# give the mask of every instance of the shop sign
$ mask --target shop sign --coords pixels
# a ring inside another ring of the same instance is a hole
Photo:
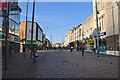
[[[117,41],[120,42],[120,40]]]
[[[100,33],[99,36],[99,37],[102,36],[106,35],[106,32],[102,32],[104,33]],[[94,35],[94,37],[97,37],[97,35]]]
[[[87,43],[90,44],[90,43],[94,43],[94,39],[90,39],[92,40],[87,40]]]
[[[11,41],[14,41],[15,40],[14,36],[11,36]]]
[[[1,2],[0,0],[0,7],[2,11],[7,10],[7,0],[5,0]]]
[[[11,39],[11,36],[9,35],[8,34],[7,39]]]
[[[19,37],[15,37],[15,41],[20,41],[20,38]]]

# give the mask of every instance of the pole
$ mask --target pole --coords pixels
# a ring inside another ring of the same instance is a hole
[[[31,58],[32,58],[33,46],[33,30],[34,22],[34,18],[35,6],[35,0],[34,0],[33,5],[33,9],[32,22],[32,26],[31,39]]]
[[[5,9],[5,28],[6,30],[5,30],[6,37],[5,37],[5,54],[4,55],[5,56],[5,68],[4,69],[7,70],[7,56],[9,56],[7,55],[8,54],[8,40],[7,41],[8,31],[10,31],[8,30],[9,29],[9,2],[8,2],[8,14]],[[7,19],[7,20],[6,20]],[[7,21],[7,22],[6,22]]]
[[[99,57],[99,30],[98,23],[98,19],[97,6],[97,0],[95,0],[96,12],[96,18],[97,30],[97,55],[98,53],[97,57]]]
[[[27,36],[27,23],[28,11],[28,0],[27,0],[27,4],[26,13],[26,27],[25,40],[25,57],[26,55],[26,50],[27,44],[26,46]]]
[[[51,48],[52,46],[52,34],[51,36]]]
[[[112,8],[112,12],[113,24],[113,30],[114,42],[114,57],[115,55],[115,31],[114,20],[114,16],[113,5]]]
[[[118,27],[119,30],[119,57],[120,55],[120,21],[118,26],[119,28]],[[119,5],[120,1],[118,4],[118,20],[119,18],[118,22],[120,19],[120,3]]]

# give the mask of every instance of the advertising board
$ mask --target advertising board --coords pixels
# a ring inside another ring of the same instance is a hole
[[[31,39],[32,26],[32,22],[27,22],[27,26],[28,24],[27,29],[27,41],[30,41]],[[36,41],[36,23],[34,23],[33,30],[33,41]]]

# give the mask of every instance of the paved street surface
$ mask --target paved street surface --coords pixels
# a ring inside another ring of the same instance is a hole
[[[81,52],[79,50],[78,52],[76,51],[71,52],[66,50],[62,51],[56,50],[58,51],[50,50],[48,51],[38,51],[39,56],[37,59],[37,63],[32,63],[32,59],[30,59],[30,57],[27,53],[27,57],[24,57],[22,54],[9,57],[8,62],[8,71],[3,71],[3,77],[6,78],[117,78],[118,76],[118,57],[102,55],[98,58],[96,54],[94,53],[88,53],[86,52],[84,56],[81,56]]]

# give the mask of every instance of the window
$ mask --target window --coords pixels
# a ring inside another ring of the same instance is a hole
[[[19,35],[19,24],[15,23],[15,35]]]
[[[9,33],[10,33],[14,34],[15,30],[15,22],[14,22],[11,20],[9,20]]]
[[[101,31],[101,19],[100,17],[98,21],[99,31]]]
[[[102,16],[102,31],[104,31],[104,16]]]

